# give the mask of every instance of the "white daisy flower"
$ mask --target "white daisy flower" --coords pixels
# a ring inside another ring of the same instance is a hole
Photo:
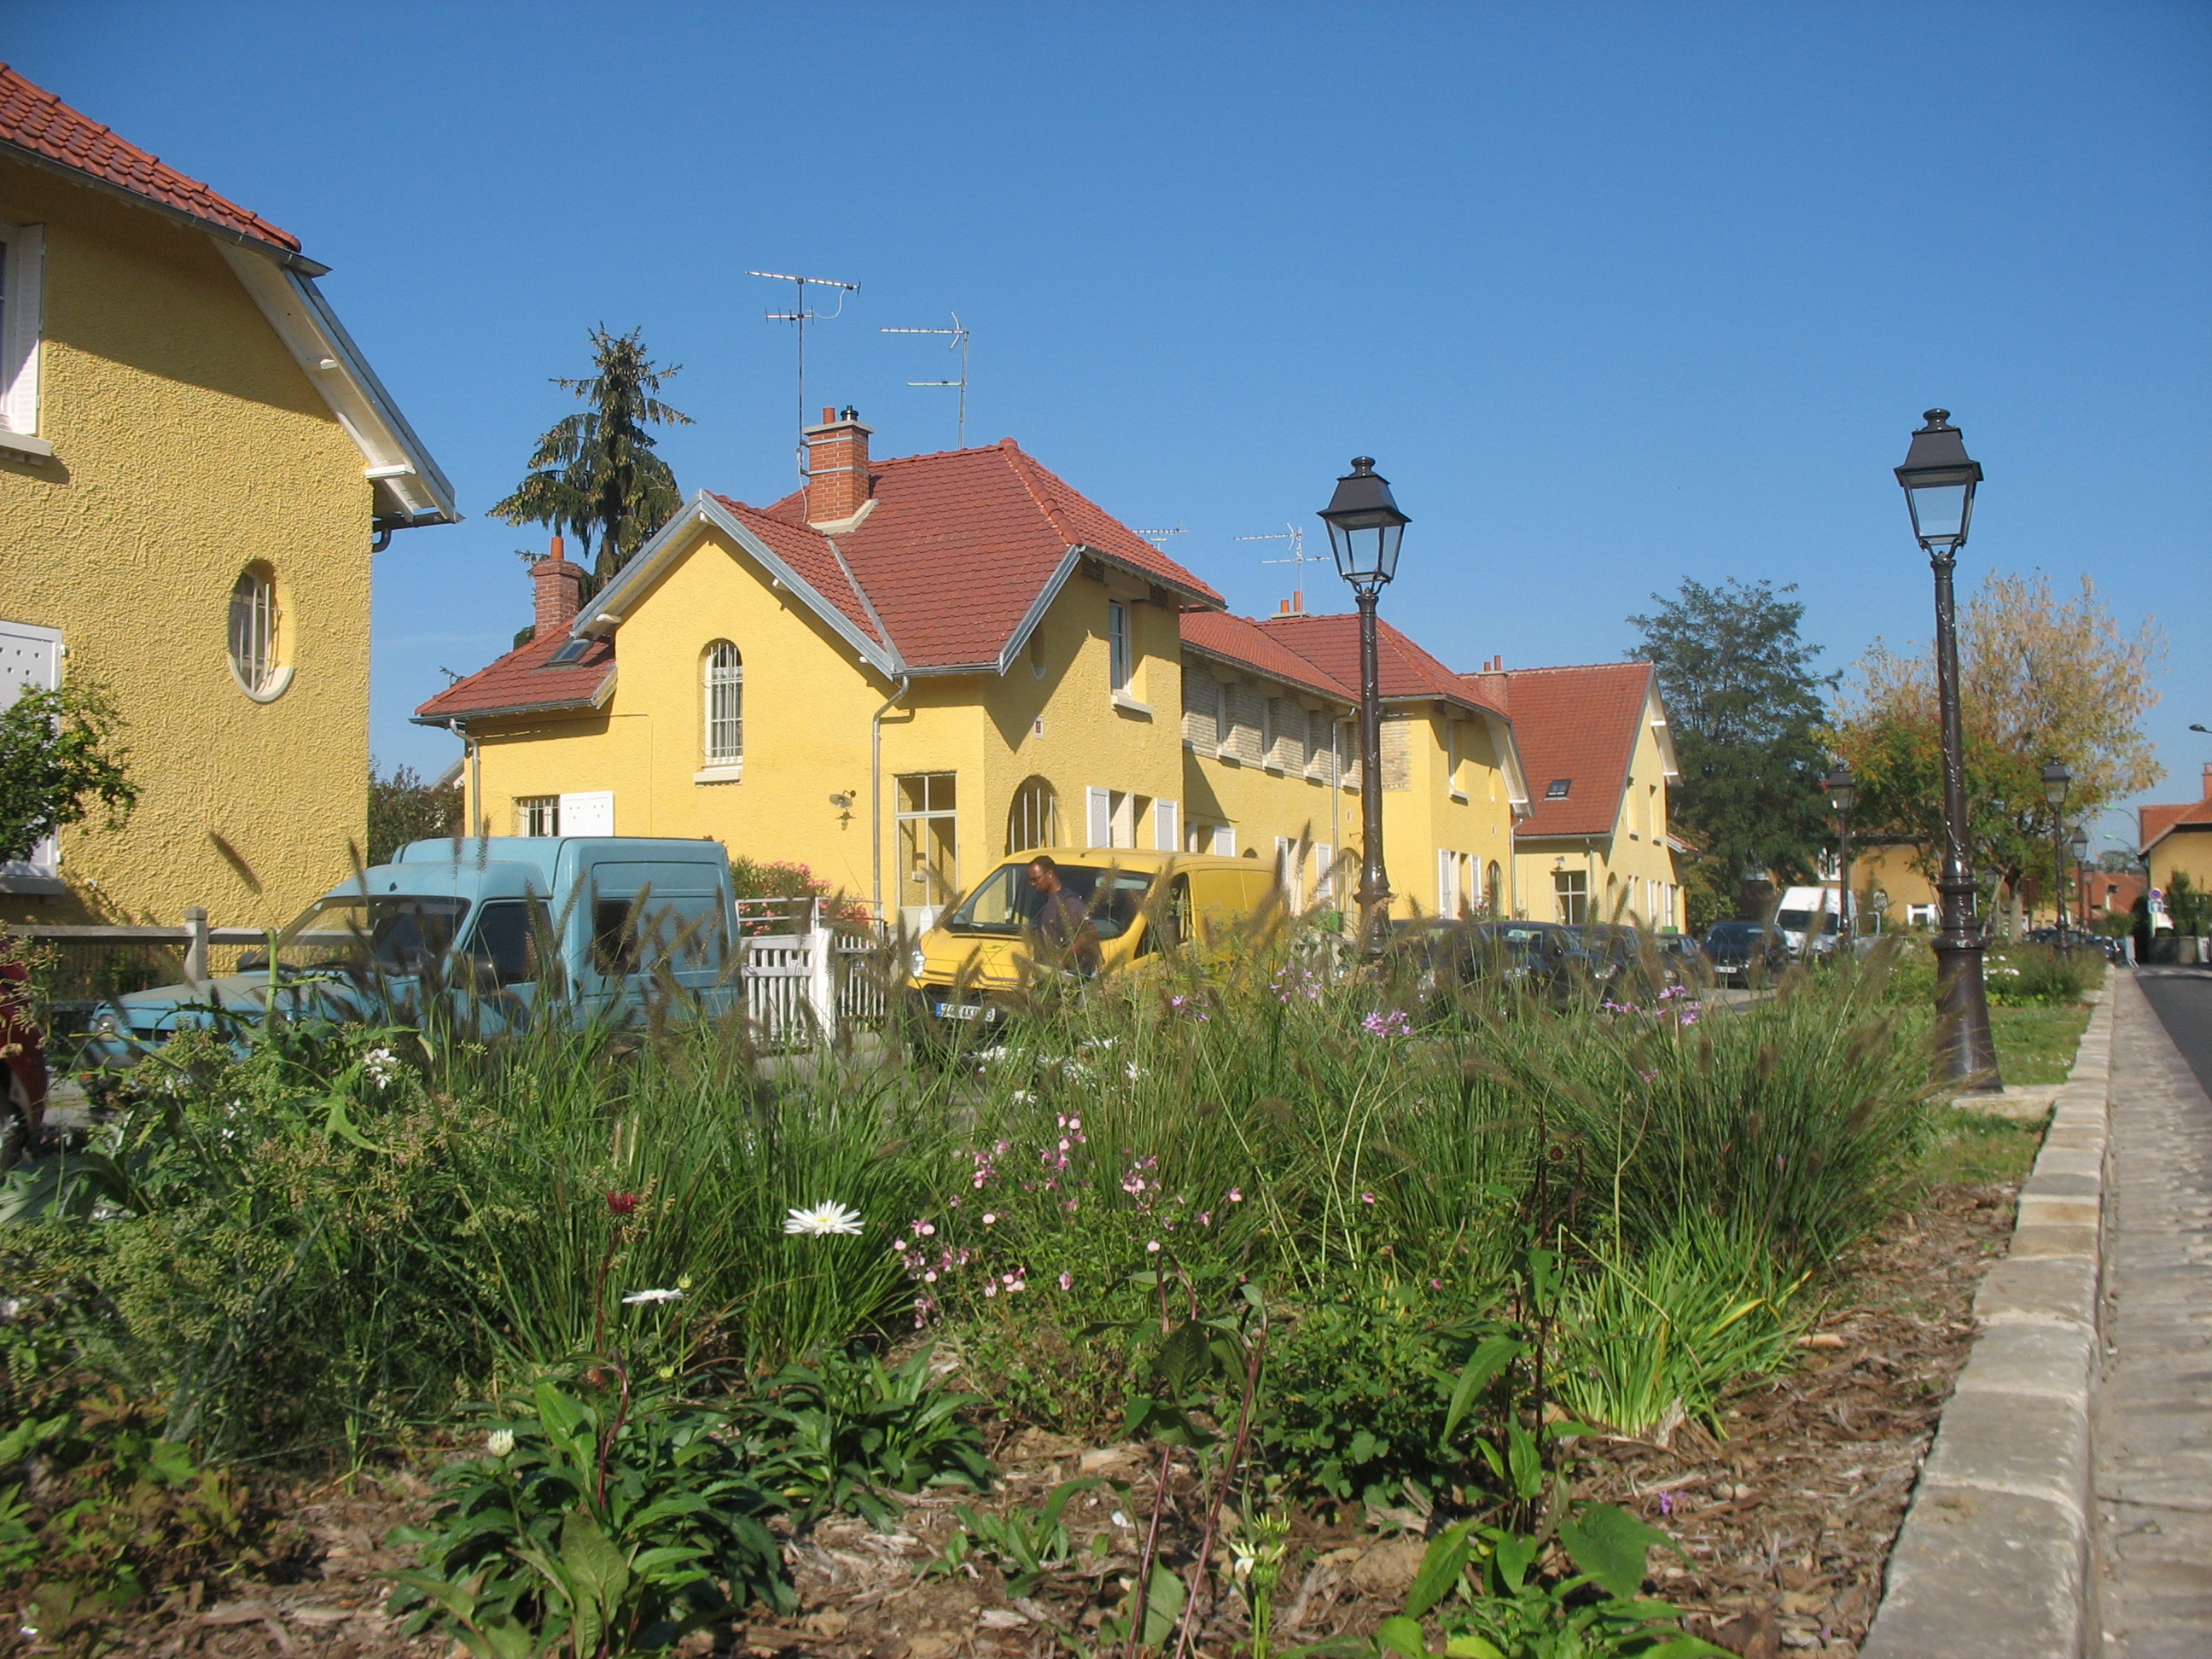
[[[679,1289],[647,1289],[625,1296],[621,1299],[625,1305],[662,1304],[681,1299],[684,1292]]]
[[[787,1234],[817,1236],[836,1235],[859,1235],[865,1225],[859,1212],[836,1202],[827,1202],[808,1208],[793,1208],[788,1212],[783,1230]]]

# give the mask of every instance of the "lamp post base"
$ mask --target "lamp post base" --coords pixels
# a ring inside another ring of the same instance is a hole
[[[1983,969],[1983,946],[1978,937],[1963,939],[1945,936],[1934,942],[1937,969],[1937,1075],[1940,1081],[1960,1085],[1961,1093],[2000,1093],[2003,1087],[1994,1048]]]

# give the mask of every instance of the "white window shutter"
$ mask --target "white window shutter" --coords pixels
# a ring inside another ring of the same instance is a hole
[[[558,822],[560,833],[565,836],[611,836],[615,835],[615,796],[611,791],[564,793],[559,797]]]
[[[1218,856],[1235,856],[1236,837],[1233,825],[1221,824],[1214,827],[1212,852]]]
[[[1438,915],[1446,917],[1455,916],[1457,908],[1455,888],[1455,855],[1449,851],[1439,850],[1437,854],[1438,865],[1437,894]]]
[[[1334,848],[1328,843],[1316,843],[1315,850],[1316,860],[1316,895],[1320,901],[1331,904],[1335,901],[1336,882],[1334,867]]]
[[[4,258],[4,306],[0,310],[0,427],[21,434],[34,435],[38,429],[42,293],[43,227],[8,228],[0,257]]]
[[[1087,845],[1093,848],[1110,847],[1112,843],[1112,824],[1111,793],[1104,787],[1086,788],[1086,816]]]
[[[1154,805],[1155,835],[1155,846],[1158,850],[1173,853],[1181,850],[1179,804],[1173,799],[1157,799]]]

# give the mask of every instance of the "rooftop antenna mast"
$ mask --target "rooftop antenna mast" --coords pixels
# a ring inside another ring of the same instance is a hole
[[[811,320],[832,320],[841,314],[847,294],[859,291],[860,283],[756,270],[747,271],[748,276],[794,283],[796,297],[793,313],[765,313],[766,320],[792,321],[795,325],[797,336],[797,412],[799,434],[796,453],[799,475],[803,483],[809,475],[805,437],[806,403],[805,343],[806,324]],[[805,291],[809,284],[840,289],[837,310],[823,317],[807,307]]]
[[[965,410],[968,392],[969,331],[962,325],[956,312],[952,313],[952,328],[884,327],[879,331],[889,333],[951,336],[951,349],[957,351],[960,357],[960,373],[957,380],[934,380],[908,382],[910,387],[958,387],[957,447],[964,449]]]
[[[1142,529],[1136,532],[1141,538],[1152,543],[1157,546],[1164,546],[1166,541],[1172,537],[1188,533],[1185,526],[1179,526],[1172,528]]]
[[[1288,558],[1259,561],[1263,565],[1290,565],[1301,568],[1305,562],[1320,562],[1320,555],[1307,556],[1304,550],[1304,528],[1295,523],[1286,524],[1285,532],[1236,537],[1233,540],[1247,542],[1283,540],[1289,544],[1290,555]],[[1295,595],[1295,602],[1303,606],[1303,570],[1293,578],[1298,585]]]

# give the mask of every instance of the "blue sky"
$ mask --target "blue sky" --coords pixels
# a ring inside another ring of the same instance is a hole
[[[501,651],[529,612],[515,529],[487,517],[542,429],[572,406],[546,377],[580,372],[587,325],[641,326],[696,424],[665,437],[680,483],[765,501],[788,487],[794,402],[787,297],[748,266],[861,282],[842,317],[810,331],[810,402],[858,404],[885,454],[951,447],[953,396],[905,385],[951,373],[941,343],[877,331],[961,319],[974,331],[969,442],[1009,434],[1132,525],[1188,527],[1169,548],[1248,611],[1269,609],[1292,583],[1247,536],[1311,519],[1351,454],[1374,453],[1414,521],[1388,613],[1457,666],[1502,652],[1510,666],[1617,658],[1653,588],[1735,576],[1796,583],[1827,666],[1847,667],[1872,637],[1925,638],[1929,586],[1890,474],[1923,408],[1948,406],[1988,471],[1965,566],[2091,574],[2124,623],[2155,615],[2173,641],[2152,726],[2170,776],[2152,799],[2192,797],[2212,723],[2212,426],[2206,272],[2212,270],[2212,9],[2197,3],[887,6],[9,3],[0,54],[67,100],[296,234],[333,270],[323,286],[460,491],[466,524],[401,535],[377,562],[374,744],[380,758],[437,770],[455,745],[406,721],[413,704]],[[1310,566],[1310,604],[1337,584]]]

